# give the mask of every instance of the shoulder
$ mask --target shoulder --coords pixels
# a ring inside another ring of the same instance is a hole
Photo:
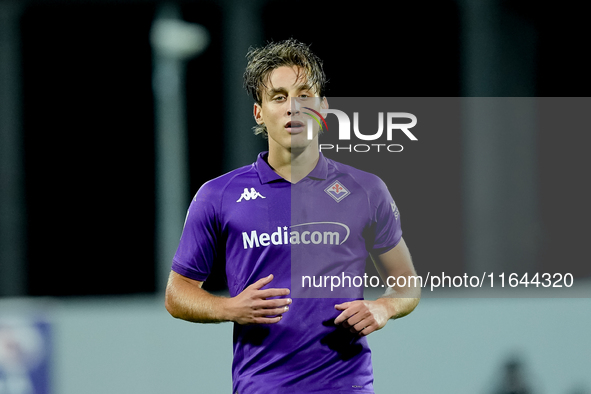
[[[219,201],[229,187],[238,185],[239,186],[245,181],[257,176],[257,174],[253,164],[251,164],[231,171],[204,183],[199,189],[193,199],[194,202],[198,200],[205,200],[210,202]]]

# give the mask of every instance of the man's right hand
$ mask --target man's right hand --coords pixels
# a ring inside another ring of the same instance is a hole
[[[263,287],[270,283],[274,279],[272,274],[264,278],[260,279],[246,288],[238,295],[227,300],[226,305],[227,312],[231,320],[241,325],[248,324],[271,324],[279,322],[282,318],[283,314],[289,310],[289,306],[292,301],[290,298],[284,298],[268,299],[275,297],[281,297],[289,295],[290,291],[286,288],[270,288],[262,290]]]
[[[289,288],[275,288],[261,289],[272,281],[273,274],[261,279],[249,286],[236,296],[232,298],[223,297],[211,294],[202,288],[203,282],[191,279],[171,271],[165,295],[165,307],[173,317],[193,322],[204,323],[217,323],[227,321],[231,321],[241,324],[273,324],[281,320],[282,316],[288,310],[292,300],[287,298],[268,299],[275,297],[283,297],[289,295]]]

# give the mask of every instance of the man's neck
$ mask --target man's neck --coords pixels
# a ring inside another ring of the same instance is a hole
[[[271,145],[269,147],[268,163],[281,177],[294,184],[298,182],[309,174],[315,167],[319,158],[319,151],[317,145],[311,144],[301,151],[289,150]]]

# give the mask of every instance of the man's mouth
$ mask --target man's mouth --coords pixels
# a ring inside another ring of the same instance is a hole
[[[300,121],[290,121],[285,124],[285,126],[286,130],[290,133],[294,134],[295,133],[300,133],[304,131],[304,123]]]

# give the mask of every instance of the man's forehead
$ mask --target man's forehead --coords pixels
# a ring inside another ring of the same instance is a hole
[[[309,82],[307,73],[304,68],[297,66],[282,66],[269,72],[262,87],[263,90],[269,92],[294,87],[299,90],[310,89],[316,90]]]

